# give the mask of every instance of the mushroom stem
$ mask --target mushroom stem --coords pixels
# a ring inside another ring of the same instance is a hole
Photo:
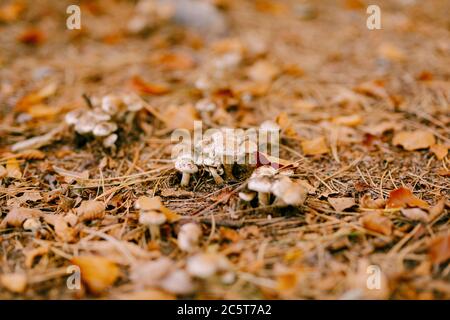
[[[150,234],[151,238],[151,241],[157,241],[160,237],[160,230],[158,225],[154,224],[150,224],[149,227]]]
[[[182,177],[180,185],[184,187],[184,186],[188,186],[189,184],[190,178],[190,174],[185,172],[183,172],[182,175]]]
[[[211,167],[210,166],[209,170],[214,179],[216,183],[216,184],[220,185],[224,183],[224,181],[222,177],[220,177],[220,176],[217,172],[215,168]]]
[[[270,204],[270,193],[260,192],[258,192],[258,198],[259,204],[263,205],[265,206]]]

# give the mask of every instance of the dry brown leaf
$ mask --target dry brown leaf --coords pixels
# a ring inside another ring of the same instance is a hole
[[[414,196],[412,192],[408,188],[401,187],[395,190],[394,190],[389,193],[389,197],[386,204],[386,208],[402,208],[407,206],[412,207],[416,207],[427,208],[430,206],[426,202]]]
[[[401,213],[406,217],[412,220],[416,221],[420,221],[424,222],[428,221],[428,215],[426,212],[419,208],[411,208],[407,209],[401,209]]]
[[[362,224],[366,229],[389,236],[392,232],[393,224],[389,218],[382,215],[376,212],[372,212],[364,215],[361,220]]]
[[[439,236],[432,241],[429,246],[429,251],[430,259],[433,263],[438,264],[442,263],[450,259],[450,233],[447,233],[449,234]]]
[[[270,62],[266,61],[258,61],[249,68],[248,73],[248,77],[253,81],[266,83],[270,82],[279,74],[280,70],[277,66]]]
[[[56,234],[59,239],[64,242],[73,242],[75,239],[75,235],[76,233],[74,229],[70,227],[64,217],[62,216],[50,214],[45,214],[44,216],[44,220],[48,223],[53,226]]]
[[[343,116],[337,117],[332,120],[332,122],[338,125],[341,125],[351,127],[355,127],[363,123],[363,120],[361,116],[356,114],[355,115]]]
[[[33,149],[29,149],[31,150],[25,150],[19,153],[17,156],[18,159],[31,160],[41,160],[45,158],[46,156],[47,155],[43,152],[39,150]]]
[[[370,195],[371,194],[365,194],[360,200],[360,204],[362,208],[373,209],[380,209],[385,207],[386,203],[384,199],[377,199],[373,200]]]
[[[21,273],[7,273],[0,275],[0,283],[3,287],[12,292],[17,293],[23,293],[25,290],[27,286],[27,278],[25,274]]]
[[[147,82],[140,77],[138,76],[134,76],[131,80],[132,87],[139,93],[141,94],[156,95],[162,95],[168,93],[171,89],[165,85],[161,84],[156,84]]]
[[[383,134],[384,132],[397,129],[401,129],[402,125],[398,123],[391,121],[386,121],[373,125],[372,125],[365,128],[365,132],[369,133],[375,136],[379,136]]]
[[[53,82],[48,84],[42,88],[25,96],[17,102],[16,107],[15,105],[15,110],[19,112],[29,112],[32,107],[40,103],[46,99],[54,95],[58,88],[58,84],[55,82]]]
[[[90,201],[83,201],[78,208],[74,209],[79,217],[80,217],[81,221],[89,221],[104,218],[105,214],[105,206],[103,202],[92,200],[88,200]]]
[[[310,140],[302,141],[301,145],[302,147],[303,153],[306,155],[317,155],[324,154],[329,152],[329,149],[327,145],[324,137],[320,137]]]
[[[438,160],[442,160],[447,156],[448,152],[448,146],[440,144],[435,144],[430,147],[430,151],[433,152]]]
[[[336,211],[341,212],[356,205],[355,199],[350,197],[344,197],[340,198],[328,198],[328,201],[330,204],[335,210]]]
[[[8,226],[17,227],[21,227],[24,221],[29,218],[38,218],[42,215],[42,211],[38,209],[32,209],[20,207],[13,207],[6,216],[3,220],[0,226],[2,228],[4,228]]]
[[[296,131],[293,127],[292,122],[289,118],[286,112],[282,112],[276,117],[275,121],[280,127],[282,131],[282,133],[290,137],[294,137],[294,138],[298,137],[298,135]]]
[[[24,11],[25,7],[23,3],[19,2],[11,2],[6,4],[5,4],[0,7],[0,22],[8,22],[8,23],[12,22],[17,21],[23,11]]]
[[[20,168],[19,162],[14,158],[10,158],[12,159],[8,159],[6,165],[7,177],[15,179],[20,179],[22,176],[22,172]]]
[[[432,221],[438,217],[444,210],[446,202],[446,198],[444,197],[440,199],[433,207],[429,208],[429,221]]]
[[[40,193],[36,191],[26,191],[21,197],[13,198],[12,198],[7,201],[7,205],[13,207],[20,207],[20,206],[28,201],[34,202],[38,201],[42,199],[42,197]]]
[[[402,146],[406,150],[411,151],[421,149],[429,148],[435,144],[435,138],[433,134],[428,131],[422,130],[418,130],[416,131],[401,131],[395,134],[392,141],[393,144]]]
[[[113,285],[119,276],[119,269],[117,265],[109,259],[103,257],[90,255],[88,256],[81,256],[75,257],[70,261],[79,267],[81,272],[81,276],[82,280],[90,291],[94,294],[100,294],[106,290]]]
[[[179,129],[183,129],[194,130],[194,121],[199,120],[198,115],[195,108],[189,104],[185,104],[187,105],[177,106],[172,105],[164,110],[163,116],[165,120],[165,123],[168,129],[172,130]]]
[[[11,146],[11,151],[16,152],[29,149],[37,149],[47,145],[51,143],[55,138],[55,137],[61,130],[60,128],[56,128],[46,134],[39,136],[34,137],[18,142]]]

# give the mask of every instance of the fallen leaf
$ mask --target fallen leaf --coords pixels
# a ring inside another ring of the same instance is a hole
[[[8,226],[17,227],[22,227],[23,222],[28,219],[31,218],[37,218],[41,216],[42,215],[42,211],[38,209],[32,209],[20,207],[13,207],[5,217],[0,225],[1,228],[4,228]]]
[[[132,87],[138,92],[142,94],[155,95],[162,95],[168,93],[170,90],[166,85],[158,84],[151,83],[147,82],[140,77],[138,76],[134,76],[131,80]]]
[[[45,214],[44,216],[44,220],[48,223],[53,226],[56,234],[59,239],[64,242],[72,242],[76,239],[75,238],[76,231],[68,225],[68,223],[64,218],[63,216],[51,214]]]
[[[366,229],[389,236],[392,232],[393,224],[389,218],[382,215],[376,212],[372,212],[364,215],[361,220],[362,224]]]
[[[303,152],[306,155],[317,155],[324,154],[329,152],[329,149],[327,145],[324,137],[320,137],[310,140],[302,141],[301,144]]]
[[[421,149],[429,148],[435,144],[435,138],[433,134],[428,131],[422,130],[418,130],[416,131],[401,131],[395,134],[392,141],[393,145],[400,145],[406,150],[411,151]]]
[[[16,158],[10,158],[12,159],[8,159],[6,165],[7,177],[15,179],[20,179],[22,176],[22,174],[19,163]]]
[[[21,273],[5,273],[0,276],[0,283],[1,283],[3,287],[12,292],[17,293],[22,293],[25,291],[27,284],[27,278],[25,274]]]
[[[49,144],[54,140],[56,135],[61,132],[61,128],[59,127],[51,131],[46,134],[21,141],[11,146],[11,151],[16,152],[28,149],[36,149],[40,148]]]
[[[46,156],[47,155],[43,152],[39,150],[33,149],[28,149],[30,150],[25,150],[17,154],[17,159],[32,160],[41,160],[45,158]]]
[[[399,129],[399,126],[401,126],[401,124],[391,121],[385,121],[375,125],[369,126],[365,128],[365,132],[369,133],[375,136],[379,136],[383,134],[384,132],[392,130]]]
[[[433,152],[438,160],[442,160],[447,156],[448,152],[448,146],[440,144],[435,144],[430,147],[430,151]]]
[[[15,207],[20,207],[20,206],[28,201],[35,202],[42,199],[42,197],[39,192],[35,191],[26,191],[21,197],[13,198],[12,198],[7,201],[7,205],[12,207],[17,206]]]
[[[412,220],[416,221],[420,221],[424,222],[428,221],[428,216],[426,212],[421,209],[417,208],[411,208],[409,209],[401,209],[401,213],[406,217]]]
[[[371,198],[370,194],[365,194],[360,200],[360,204],[362,208],[375,209],[380,209],[385,207],[386,203],[384,199],[375,199],[375,200]]]
[[[351,127],[355,127],[361,124],[363,121],[362,117],[360,115],[354,114],[356,115],[343,116],[337,117],[332,120],[332,122],[338,125],[348,126]]]
[[[43,43],[46,39],[45,34],[40,30],[35,28],[31,28],[26,30],[18,36],[17,40],[25,44],[30,45],[39,45]]]
[[[430,259],[432,263],[439,264],[444,262],[450,259],[450,233],[446,235],[439,236],[433,240],[432,241],[429,246],[429,251]]]
[[[429,221],[431,222],[435,220],[444,210],[446,202],[446,198],[444,197],[443,197],[433,206],[428,210],[429,212]]]
[[[52,96],[57,92],[58,86],[57,82],[51,82],[45,86],[40,89],[25,96],[16,103],[15,110],[18,112],[27,112],[34,106],[41,103],[46,99]]]
[[[90,201],[83,201],[78,208],[74,209],[79,217],[80,217],[81,221],[89,221],[104,218],[105,214],[105,206],[103,202],[92,200],[88,200]]]
[[[79,267],[81,272],[81,278],[91,293],[95,294],[100,294],[106,290],[114,284],[117,279],[119,275],[119,269],[117,265],[113,262],[106,258],[98,256],[89,255],[83,256],[74,257],[71,262]]]
[[[335,210],[336,211],[341,212],[356,205],[355,199],[350,197],[344,197],[340,198],[328,198],[328,201],[330,204]]]
[[[428,208],[428,204],[424,201],[414,196],[412,192],[408,188],[401,187],[395,190],[394,190],[389,193],[389,197],[386,204],[386,208],[402,208],[407,206],[411,207],[415,207]]]
[[[194,130],[194,121],[199,120],[198,115],[195,108],[189,104],[180,106],[175,106],[173,105],[165,109],[163,115],[164,121],[168,129],[172,130],[179,129],[183,129]]]

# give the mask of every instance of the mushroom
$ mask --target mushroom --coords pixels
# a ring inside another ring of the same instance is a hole
[[[133,94],[127,94],[123,96],[123,101],[127,107],[127,110],[131,112],[136,112],[140,110],[144,107],[144,105],[142,101],[137,95]]]
[[[41,224],[38,218],[29,218],[25,220],[23,224],[23,229],[35,232],[39,230],[41,228]]]
[[[117,124],[113,122],[101,122],[96,125],[93,130],[93,134],[98,137],[104,137],[109,135],[116,131],[118,128]]]
[[[200,253],[190,257],[187,261],[187,265],[186,268],[189,274],[196,277],[204,279],[212,276],[221,271],[225,271],[229,269],[229,265],[228,260],[224,257],[218,254],[214,253]]]
[[[190,178],[191,174],[195,173],[199,170],[198,169],[197,165],[193,162],[192,156],[188,154],[182,154],[176,159],[175,163],[175,167],[178,171],[182,172],[182,177],[180,185],[183,187],[188,185],[189,183]]]
[[[256,196],[256,192],[239,192],[238,197],[239,195],[239,198],[247,202],[248,202],[252,201],[255,197]]]
[[[101,109],[105,112],[110,115],[113,115],[119,112],[120,108],[122,102],[120,98],[114,95],[107,95],[102,98],[101,103]]]
[[[168,274],[161,282],[159,286],[163,289],[171,293],[183,295],[192,293],[194,291],[195,287],[191,277],[185,270],[178,269]]]
[[[106,148],[110,148],[114,146],[115,146],[115,142],[117,141],[118,137],[118,135],[114,133],[110,135],[103,140],[103,146]]]
[[[92,132],[97,123],[93,117],[88,114],[83,114],[78,120],[75,124],[75,131],[80,134],[86,134]]]
[[[269,205],[270,201],[270,194],[273,182],[272,179],[275,175],[277,171],[273,167],[269,166],[261,166],[254,171],[251,176],[248,183],[248,189],[254,191],[258,192],[258,200],[261,205]]]
[[[201,227],[196,223],[190,222],[181,226],[178,236],[178,244],[179,248],[183,251],[190,252],[194,251],[198,246],[202,232]]]
[[[66,123],[70,125],[74,125],[78,123],[79,120],[82,115],[82,110],[80,109],[76,109],[66,114],[65,119]]]
[[[135,208],[140,210],[139,223],[146,225],[149,229],[152,241],[159,239],[160,233],[159,226],[165,223],[167,219],[165,214],[159,210],[162,206],[162,204],[160,197],[155,197],[151,198],[143,196],[138,199],[135,204]]]
[[[276,196],[275,203],[283,206],[290,205],[295,206],[302,205],[306,198],[307,194],[307,190],[301,185],[291,180],[288,176],[280,175],[275,181],[272,185],[271,192]]]

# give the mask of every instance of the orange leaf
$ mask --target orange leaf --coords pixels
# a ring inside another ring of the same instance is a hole
[[[448,147],[444,145],[440,144],[436,144],[432,146],[431,145],[430,149],[435,155],[438,160],[443,160],[447,155],[448,151]]]
[[[170,90],[167,86],[159,84],[149,83],[144,80],[140,77],[138,76],[134,76],[131,80],[132,85],[135,90],[142,94],[157,95],[162,95],[168,93]]]
[[[392,233],[392,229],[393,225],[390,219],[376,212],[372,212],[374,213],[369,213],[364,216],[361,221],[363,225],[366,229],[380,233],[385,235],[389,235]]]
[[[446,260],[450,259],[450,233],[446,235],[443,235],[434,239],[431,243],[429,247],[429,252],[430,258],[433,263],[439,264],[446,261]]]
[[[435,143],[435,138],[433,134],[427,131],[423,130],[412,131],[414,132],[406,131],[401,131],[394,135],[392,142],[395,145],[401,145],[404,149],[409,151],[427,148],[432,147]]]
[[[301,144],[302,148],[305,155],[317,155],[324,154],[329,152],[329,150],[326,144],[325,139],[324,137],[319,137],[311,140],[303,141]]]
[[[119,269],[115,263],[106,258],[98,256],[78,256],[80,257],[75,257],[70,261],[79,267],[81,272],[81,277],[83,281],[91,292],[95,294],[100,294],[114,284],[117,279],[119,275]]]
[[[387,201],[386,208],[402,208],[407,206],[412,207],[417,207],[428,208],[428,204],[424,201],[414,196],[412,192],[406,188],[402,187],[397,189],[390,192],[389,197]]]

